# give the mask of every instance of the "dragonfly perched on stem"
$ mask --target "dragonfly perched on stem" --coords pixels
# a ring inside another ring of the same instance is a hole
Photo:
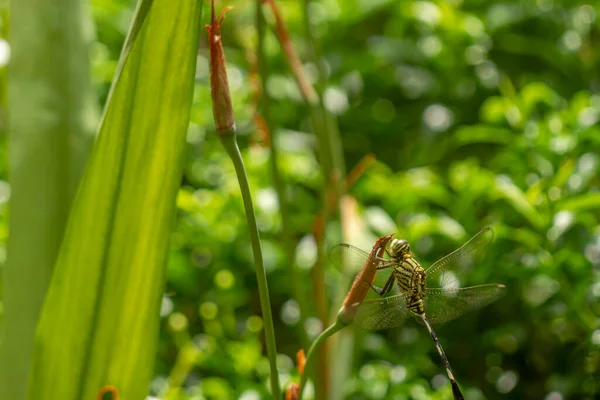
[[[466,313],[488,305],[505,294],[506,286],[499,284],[488,284],[463,288],[459,287],[460,279],[471,267],[492,240],[494,235],[492,229],[488,227],[483,229],[457,250],[440,259],[425,270],[413,254],[407,241],[402,239],[393,239],[386,251],[389,258],[378,257],[377,274],[374,284],[368,283],[378,296],[366,300],[358,307],[353,323],[365,329],[385,329],[402,325],[409,316],[413,315],[423,322],[434,342],[450,380],[455,399],[464,399],[454,376],[446,355],[431,325],[450,321]],[[330,259],[338,268],[344,266],[357,269],[364,265],[369,255],[356,247],[346,244],[339,244],[330,251]],[[383,272],[390,271],[389,275]]]

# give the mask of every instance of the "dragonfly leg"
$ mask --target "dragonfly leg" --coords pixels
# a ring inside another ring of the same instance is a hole
[[[374,285],[359,277],[355,277],[355,279],[360,280],[364,282],[369,284],[369,285],[378,295],[382,296],[389,292],[392,288],[395,280],[394,275],[392,274],[385,284],[383,288]]]
[[[380,291],[374,290],[376,291],[378,295],[382,296],[390,292],[392,288],[395,281],[395,277],[394,274],[391,274],[383,288],[383,289],[378,290]]]
[[[378,294],[380,294],[384,289],[374,285],[361,278],[357,276],[353,279],[359,280],[365,283],[369,284],[370,287]]]
[[[388,268],[393,267],[394,263],[393,262],[389,262],[389,260],[383,259],[380,260],[385,261],[388,263],[384,263],[377,266],[376,267],[377,270],[387,269]]]

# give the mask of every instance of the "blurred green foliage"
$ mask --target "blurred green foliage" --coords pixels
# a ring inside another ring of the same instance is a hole
[[[467,284],[505,283],[509,295],[490,306],[437,329],[458,380],[468,399],[592,399],[597,394],[600,374],[600,57],[600,3],[568,0],[485,1],[481,0],[314,0],[307,7],[329,75],[323,98],[329,111],[338,117],[347,166],[351,168],[369,151],[379,159],[351,189],[369,232],[350,241],[368,251],[377,236],[393,232],[411,241],[425,266],[448,253],[484,226],[491,225],[497,238]],[[176,399],[262,398],[267,395],[268,364],[263,349],[259,303],[248,234],[234,171],[213,130],[208,81],[208,54],[204,38],[198,55],[197,87],[188,138],[188,156],[177,202],[179,213],[173,233],[167,287],[163,298],[161,340],[152,392]],[[293,234],[297,242],[296,260],[286,260],[280,237],[280,213],[272,183],[268,149],[253,127],[254,100],[252,55],[256,40],[253,0],[230,0],[236,9],[228,14],[223,30],[231,87],[242,149],[255,198],[274,312],[282,384],[298,377],[293,356],[300,347],[301,328],[312,338],[321,329],[318,320],[310,317],[304,327],[298,325],[298,304],[292,300],[286,264],[295,261],[301,270],[300,285],[312,300],[311,268],[317,256],[311,228],[320,208],[321,178],[306,110],[272,31],[267,38],[268,88],[281,156],[281,167],[289,200]],[[452,393],[432,343],[423,327],[411,321],[401,328],[358,335],[344,395],[355,399],[449,399]],[[93,48],[93,75],[100,100],[104,102],[133,8],[132,1],[92,0],[98,39]],[[304,31],[302,2],[283,0],[279,2],[302,60],[310,60]],[[327,269],[331,313],[338,310],[333,295],[339,291],[339,275]],[[326,228],[328,247],[341,241],[335,221]],[[318,68],[307,61],[305,68],[315,82]],[[316,315],[312,304],[307,304],[309,317]]]

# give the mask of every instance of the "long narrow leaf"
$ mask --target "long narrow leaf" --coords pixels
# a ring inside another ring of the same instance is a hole
[[[89,52],[91,19],[86,10],[87,0],[11,0],[10,37],[12,57],[9,67],[8,98],[9,135],[8,139],[11,193],[10,212],[10,234],[7,246],[8,260],[3,272],[5,292],[3,298],[4,311],[0,345],[0,399],[25,400],[27,393],[27,382],[35,329],[59,250],[69,211],[90,147],[97,114],[92,88],[89,79]],[[5,23],[7,15],[2,15],[0,19]],[[58,24],[56,16],[61,16]]]
[[[174,199],[181,177],[181,166],[193,90],[200,11],[199,0],[141,0],[121,60],[121,66],[110,96],[98,138],[73,207],[37,332],[29,386],[29,399],[75,400],[94,399],[103,385],[114,385],[124,399],[143,399],[146,394],[153,369],[156,348],[160,299],[164,284],[165,267],[171,223],[174,215]]]

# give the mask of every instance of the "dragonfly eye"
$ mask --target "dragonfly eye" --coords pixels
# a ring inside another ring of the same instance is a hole
[[[403,239],[394,239],[391,244],[388,252],[389,252],[391,256],[396,257],[404,255],[402,254],[410,253],[410,247],[407,241]]]

